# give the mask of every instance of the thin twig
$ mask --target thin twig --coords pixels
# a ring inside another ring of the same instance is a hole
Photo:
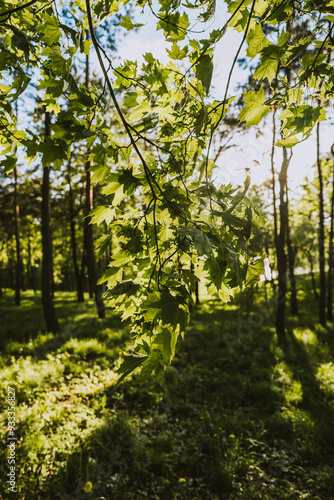
[[[232,75],[234,68],[239,56],[242,47],[245,41],[247,36],[255,5],[256,1],[257,0],[253,0],[248,19],[247,23],[243,37],[233,61],[228,77],[227,83],[224,96],[223,102],[223,106],[220,117],[214,126],[211,132],[209,142],[206,160],[206,168],[205,166],[206,174],[206,182],[208,187],[208,166],[210,149],[212,144],[214,133],[224,116],[225,109],[227,96]],[[211,203],[211,196],[208,191],[210,202],[210,208],[212,208]]]
[[[184,80],[186,76],[191,70],[199,61],[206,53],[210,47],[210,45],[208,45],[205,49],[204,48],[198,57],[194,62],[188,69],[183,76],[180,83]],[[228,25],[240,9],[245,2],[245,0],[242,0],[234,12],[230,17],[223,27],[219,30],[220,34],[222,34]]]
[[[156,195],[150,177],[150,172],[145,160],[138,147],[133,137],[130,129],[116,98],[115,94],[103,61],[101,54],[99,45],[96,38],[94,29],[93,24],[91,10],[90,5],[90,1],[86,0],[86,6],[89,28],[92,40],[99,62],[101,68],[103,73],[113,102],[117,112],[120,117],[126,131],[134,148],[144,168],[146,177],[152,193],[152,194],[155,199]]]

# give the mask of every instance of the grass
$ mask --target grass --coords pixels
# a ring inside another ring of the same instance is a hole
[[[17,499],[68,500],[84,499],[97,500],[178,499],[185,500],[294,499],[331,500],[334,496],[334,337],[333,324],[325,329],[316,324],[317,307],[311,296],[309,281],[305,280],[301,293],[300,316],[289,318],[287,341],[278,345],[273,326],[273,306],[264,300],[263,288],[252,297],[242,294],[235,304],[224,306],[216,300],[207,300],[196,310],[184,342],[180,343],[176,359],[158,379],[153,379],[140,386],[136,375],[116,386],[116,369],[120,350],[130,341],[128,329],[109,310],[107,320],[97,320],[92,300],[78,305],[72,293],[57,293],[56,306],[63,330],[57,335],[45,333],[39,297],[26,291],[21,309],[15,308],[11,291],[0,300],[0,314],[2,319],[0,381],[1,400],[5,400],[8,386],[16,388],[17,446]],[[3,448],[0,462],[2,498],[8,498],[6,491],[6,452]],[[3,411],[0,437],[5,443],[6,415]]]

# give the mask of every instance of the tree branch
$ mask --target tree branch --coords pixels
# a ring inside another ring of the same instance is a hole
[[[18,7],[14,8],[4,12],[0,13],[0,18],[6,16],[7,16],[5,20],[4,21],[0,21],[1,22],[7,21],[9,17],[13,14],[22,10],[29,6],[34,4],[38,2],[40,0],[31,0],[31,1]]]

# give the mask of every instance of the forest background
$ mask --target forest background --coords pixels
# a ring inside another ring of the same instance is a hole
[[[334,80],[332,65],[334,8],[331,2],[278,2],[254,1],[181,3],[176,0],[121,2],[0,2],[1,48],[0,60],[1,80],[0,293],[3,327],[1,342],[4,399],[9,382],[17,388],[17,429],[28,440],[18,447],[20,481],[17,486],[25,498],[36,498],[42,493],[50,498],[106,497],[143,498],[254,498],[260,486],[264,498],[330,498],[333,490],[333,457],[330,451],[333,392],[332,375],[334,184],[334,165],[331,128]],[[193,421],[205,420],[210,437],[194,432],[195,459],[190,448],[184,453],[190,465],[181,460],[182,448],[168,446],[172,425],[162,438],[157,429],[166,418],[173,426],[181,417],[180,432],[190,433]],[[158,472],[147,490],[139,455]],[[59,434],[62,424],[68,427],[67,439],[78,448],[72,455]],[[141,397],[149,417],[143,417],[131,394]],[[152,455],[143,436],[149,433],[156,446]],[[100,458],[107,467],[103,478],[96,467]],[[257,426],[263,392],[266,411]],[[102,439],[108,442],[103,459],[98,449]],[[126,432],[126,444],[119,440],[118,426]],[[76,471],[76,483],[71,484],[71,468]],[[239,425],[230,413],[242,414]],[[223,400],[226,413],[217,412]],[[179,395],[184,382],[187,394]],[[35,444],[28,437],[39,436]]]

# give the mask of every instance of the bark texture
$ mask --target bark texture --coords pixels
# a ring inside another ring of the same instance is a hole
[[[324,205],[323,182],[323,178],[320,157],[320,126],[318,122],[316,131],[317,153],[316,163],[317,167],[319,186],[319,191],[318,195],[319,201],[319,226],[318,239],[319,261],[320,288],[319,307],[319,321],[322,326],[326,326],[326,283],[325,260],[325,239],[324,216]]]
[[[43,170],[42,193],[42,222],[41,226],[42,236],[42,303],[47,330],[55,333],[60,330],[52,298],[52,243],[50,221],[50,167],[44,167]],[[45,139],[51,135],[50,122],[50,113],[46,112],[45,115]]]
[[[286,187],[287,185],[287,173],[289,162],[286,148],[283,148],[283,158],[279,178],[280,191],[279,196],[279,208],[280,226],[277,241],[277,257],[278,279],[278,291],[276,317],[276,332],[279,339],[285,339],[285,315],[286,303],[287,281],[287,258],[285,250],[286,237],[287,219]]]

